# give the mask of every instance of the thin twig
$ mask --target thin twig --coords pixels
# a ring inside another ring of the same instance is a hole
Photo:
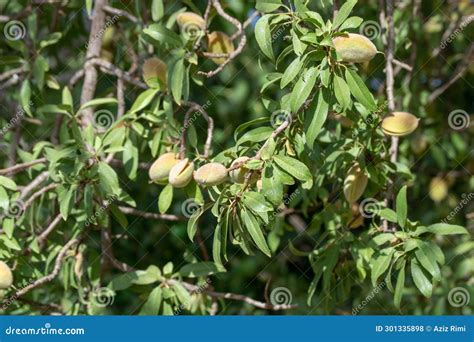
[[[145,83],[141,82],[140,80],[135,78],[130,74],[128,72],[124,71],[117,67],[113,64],[109,62],[99,58],[94,58],[89,61],[94,65],[99,66],[103,72],[108,74],[113,75],[126,81],[140,88],[144,89],[148,89]]]
[[[104,9],[104,11],[110,14],[116,15],[120,17],[124,17],[136,24],[138,24],[141,22],[140,19],[134,16],[128,12],[120,9],[118,9],[108,5],[105,5],[103,9]]]
[[[27,286],[19,290],[13,295],[9,298],[18,298],[24,295],[33,289],[42,285],[46,283],[50,282],[58,276],[61,269],[62,264],[68,250],[78,243],[79,243],[80,239],[78,238],[73,238],[66,243],[60,251],[56,259],[54,267],[52,272],[44,277],[40,278]],[[7,302],[8,300],[4,301]]]
[[[149,219],[163,220],[172,221],[180,221],[183,219],[180,217],[175,215],[169,214],[159,214],[141,211],[133,208],[121,206],[119,206],[119,208],[123,213],[141,217]]]
[[[434,101],[441,95],[450,87],[464,75],[470,66],[470,65],[474,51],[474,43],[471,43],[469,47],[465,52],[463,58],[453,76],[444,84],[433,91],[428,98],[428,105]]]
[[[16,165],[8,168],[2,169],[0,169],[0,175],[11,175],[17,173],[34,166],[38,164],[44,163],[46,162],[46,158],[41,158],[28,162]]]
[[[200,74],[204,75],[209,78],[214,76],[223,70],[227,64],[228,64],[236,57],[240,54],[245,46],[246,42],[246,37],[243,28],[242,23],[236,19],[225,12],[220,3],[219,0],[212,0],[213,7],[215,8],[219,15],[236,27],[237,31],[236,35],[241,37],[238,45],[236,49],[229,54],[226,60],[215,69],[209,72],[205,72],[199,71],[199,75]]]

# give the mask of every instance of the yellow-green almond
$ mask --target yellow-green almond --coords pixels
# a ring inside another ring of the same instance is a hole
[[[247,174],[249,171],[249,169],[242,165],[242,166],[236,169],[229,172],[229,175],[232,182],[241,184],[245,182],[245,178]],[[237,158],[232,162],[231,167],[244,163],[250,159],[250,158],[246,156],[242,156]],[[255,171],[251,176],[250,183],[254,183],[258,180],[259,176]]]
[[[146,60],[143,65],[143,79],[147,85],[153,88],[160,88],[161,90],[165,90],[167,86],[167,66],[160,58],[153,57]]]
[[[190,162],[187,158],[182,160],[181,160],[174,166],[170,169],[168,180],[171,185],[176,188],[182,188],[189,184],[193,176],[194,167],[194,163]]]
[[[218,185],[224,182],[227,178],[227,170],[225,166],[219,163],[213,162],[202,166],[194,172],[194,180],[199,184],[207,186],[213,186]]]
[[[167,181],[172,167],[176,165],[180,160],[178,159],[176,154],[169,152],[171,153],[166,153],[160,156],[151,166],[149,170],[149,177],[153,182],[162,183]]]
[[[193,26],[202,30],[204,30],[206,25],[205,22],[204,18],[197,14],[192,12],[182,12],[184,13],[179,13],[176,18],[177,22],[180,27],[180,29],[185,29],[190,26]]]
[[[11,270],[8,266],[7,264],[2,261],[0,261],[0,289],[5,289],[9,288],[12,285],[13,281],[13,276]]]
[[[344,181],[344,194],[347,201],[352,204],[358,200],[362,195],[367,185],[368,181],[368,177],[363,173],[358,164],[355,164],[349,171],[348,175]]]
[[[393,112],[392,114],[384,118],[381,125],[383,131],[386,135],[393,136],[404,136],[409,134],[416,130],[418,126],[419,120],[418,118],[411,114],[406,112]]]
[[[440,202],[445,199],[448,194],[448,185],[446,181],[441,177],[436,177],[431,180],[429,187],[429,195],[431,199],[435,202]]]
[[[234,46],[229,36],[222,32],[217,31],[209,33],[207,37],[208,39],[208,52],[216,54],[229,54],[234,51]],[[210,58],[213,62],[220,65],[225,62],[226,58],[224,57],[220,57],[218,58]]]
[[[358,34],[349,33],[342,36],[339,36],[333,39],[333,43],[335,47],[337,53],[343,62],[356,63],[362,63],[367,62],[374,58],[377,52],[377,49],[373,43],[366,37],[362,35]]]

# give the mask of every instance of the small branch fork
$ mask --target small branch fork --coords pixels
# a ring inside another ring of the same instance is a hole
[[[186,131],[190,124],[190,117],[193,112],[197,114],[202,115],[208,124],[207,135],[206,141],[204,147],[204,152],[203,156],[206,160],[209,156],[212,143],[214,126],[214,121],[204,109],[202,106],[197,103],[191,101],[187,101],[187,102],[182,103],[189,108],[185,115],[181,134],[180,153],[180,158],[183,159],[185,155],[186,149]]]
[[[224,69],[227,64],[228,64],[239,55],[242,51],[246,44],[247,39],[244,33],[244,27],[240,21],[226,13],[220,4],[219,0],[208,0],[216,10],[218,14],[231,24],[236,27],[237,31],[231,38],[232,40],[238,37],[241,37],[237,47],[235,50],[228,54],[220,54],[216,57],[224,57],[227,59],[215,69],[211,71],[207,72],[199,71],[199,74],[203,75],[209,78],[215,76]],[[207,53],[203,53],[204,57],[215,58],[217,55]],[[207,8],[210,8],[209,4]],[[206,13],[208,12],[206,9]]]

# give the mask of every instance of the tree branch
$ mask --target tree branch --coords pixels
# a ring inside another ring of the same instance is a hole
[[[95,3],[92,20],[86,55],[86,62],[84,68],[84,80],[81,97],[81,105],[93,99],[97,82],[97,71],[94,65],[90,60],[100,56],[102,41],[100,33],[104,28],[105,16],[104,6],[107,6],[107,0],[96,0]],[[93,122],[93,113],[91,108],[88,108],[83,111],[82,125],[86,127]]]
[[[43,277],[38,279],[32,283],[25,287],[19,290],[6,301],[8,301],[10,298],[15,299],[20,297],[24,295],[33,289],[51,281],[57,277],[61,269],[62,264],[67,252],[75,245],[80,242],[80,238],[73,238],[66,243],[60,251],[56,259],[53,271],[49,274]]]

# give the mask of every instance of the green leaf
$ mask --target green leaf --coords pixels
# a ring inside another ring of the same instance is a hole
[[[140,94],[135,101],[132,106],[130,110],[130,113],[135,113],[141,110],[147,106],[148,106],[155,96],[159,91],[159,89],[148,89]]]
[[[188,237],[189,237],[191,241],[193,241],[195,234],[197,230],[197,222],[201,215],[208,209],[213,205],[211,204],[207,204],[206,206],[200,207],[192,213],[192,214],[188,222],[187,229]]]
[[[171,91],[174,99],[177,104],[181,104],[181,100],[183,93],[183,89],[185,73],[184,59],[179,59],[174,65],[172,70],[171,77]]]
[[[158,315],[162,300],[162,290],[160,286],[157,286],[157,287],[153,289],[151,293],[149,295],[147,300],[140,311],[139,315]]]
[[[336,98],[338,102],[343,108],[343,110],[345,110],[349,108],[351,103],[350,94],[350,90],[347,84],[342,77],[338,76],[339,75],[334,75],[334,90]]]
[[[12,180],[4,176],[0,176],[0,185],[10,190],[16,191],[17,190],[17,186],[15,182]]]
[[[189,292],[179,283],[174,283],[173,282],[172,287],[178,299],[182,304],[186,306],[191,302],[191,298]]]
[[[375,260],[372,265],[371,281],[372,281],[373,286],[375,286],[377,282],[377,280],[381,275],[385,273],[389,266],[394,252],[394,248],[392,248],[384,250],[385,254],[380,254]]]
[[[396,223],[397,223],[397,213],[391,209],[389,208],[384,208],[377,212],[379,216],[391,222]]]
[[[99,162],[98,167],[99,178],[100,184],[106,196],[110,196],[114,194],[118,194],[120,192],[120,188],[119,184],[118,177],[114,169],[104,162]]]
[[[281,0],[257,0],[256,7],[257,11],[264,12],[270,12],[274,11],[279,8],[282,4]]]
[[[292,61],[286,69],[282,76],[280,83],[280,88],[282,89],[287,85],[294,80],[300,71],[304,63],[304,58],[298,57]]]
[[[173,196],[173,188],[171,184],[167,184],[163,189],[160,194],[159,196],[158,205],[159,210],[162,214],[166,213],[170,206],[172,202]]]
[[[431,297],[432,293],[432,284],[426,276],[415,258],[414,257],[411,261],[411,272],[413,279],[414,282],[416,286],[425,297]]]
[[[135,180],[136,178],[139,160],[138,152],[139,153],[138,149],[131,140],[127,140],[125,144],[123,154],[122,153],[123,158],[123,162],[125,171],[130,179]],[[119,129],[115,129],[120,132],[120,127]]]
[[[434,224],[427,227],[427,231],[434,234],[443,235],[469,234],[468,233],[468,231],[463,227],[458,225],[454,225],[442,223],[437,223],[439,224]]]
[[[355,16],[351,16],[353,17],[349,17],[346,21],[345,19],[344,23],[339,27],[339,31],[344,31],[348,29],[356,28],[360,26],[362,24],[363,20],[361,17]]]
[[[402,300],[404,286],[405,280],[405,271],[406,261],[404,261],[398,275],[395,289],[394,298],[395,307],[400,308],[401,298]]]
[[[86,0],[86,9],[89,17],[91,16],[92,8],[93,0]]]
[[[309,147],[312,148],[314,143],[324,124],[327,118],[329,110],[328,91],[326,88],[320,90],[316,101],[314,101],[311,107],[307,116],[311,118],[309,126],[306,132],[306,142]],[[316,107],[313,112],[314,105]]]
[[[378,109],[375,103],[375,100],[363,81],[356,72],[348,68],[347,68],[345,72],[345,77],[348,85],[353,96],[364,106],[369,110],[374,111]]]
[[[265,254],[269,257],[271,257],[271,252],[268,246],[262,231],[260,227],[256,218],[246,210],[242,209],[241,213],[241,217],[244,224],[252,239],[258,248]]]
[[[159,21],[163,16],[164,15],[164,11],[163,0],[153,0],[152,3],[151,12],[153,21]]]
[[[62,187],[61,186],[58,190],[58,200],[60,209],[60,213],[63,219],[67,220],[69,212],[71,211],[72,207],[72,201],[73,195],[75,191],[73,188],[66,189]]]
[[[31,88],[29,80],[25,80],[22,84],[22,86],[20,90],[20,99],[21,105],[23,109],[29,116],[33,116],[32,112],[31,111],[31,102],[30,104],[31,98]]]
[[[318,67],[311,67],[305,71],[295,85],[291,94],[290,99],[290,105],[292,113],[296,113],[305,102],[308,98],[312,91],[314,87],[319,74]]]
[[[397,220],[399,225],[403,228],[405,228],[406,223],[407,219],[407,198],[406,194],[407,190],[407,186],[406,185],[401,188],[396,198],[396,206]]]
[[[97,98],[84,103],[79,109],[79,111],[81,111],[87,108],[94,107],[100,105],[106,104],[117,103],[117,100],[114,98]]]
[[[287,156],[275,155],[273,159],[274,159],[275,163],[289,174],[300,181],[304,182],[303,187],[305,189],[309,189],[313,186],[313,181],[311,173],[307,166],[303,163],[296,159]]]
[[[160,24],[153,24],[143,30],[144,33],[153,39],[163,44],[171,45],[169,46],[173,47],[181,47],[183,44],[181,39],[179,35],[164,26]]]
[[[198,263],[188,264],[182,267],[179,271],[179,273],[181,276],[193,278],[207,276],[224,271],[215,264],[216,263],[210,262],[196,262]]]
[[[272,15],[263,15],[257,22],[255,26],[255,34],[256,40],[260,48],[265,55],[272,60],[274,60],[274,54],[272,48],[272,39],[269,21]]]
[[[348,0],[341,6],[334,20],[333,24],[333,28],[336,29],[347,19],[356,3],[357,3],[357,0]]]

